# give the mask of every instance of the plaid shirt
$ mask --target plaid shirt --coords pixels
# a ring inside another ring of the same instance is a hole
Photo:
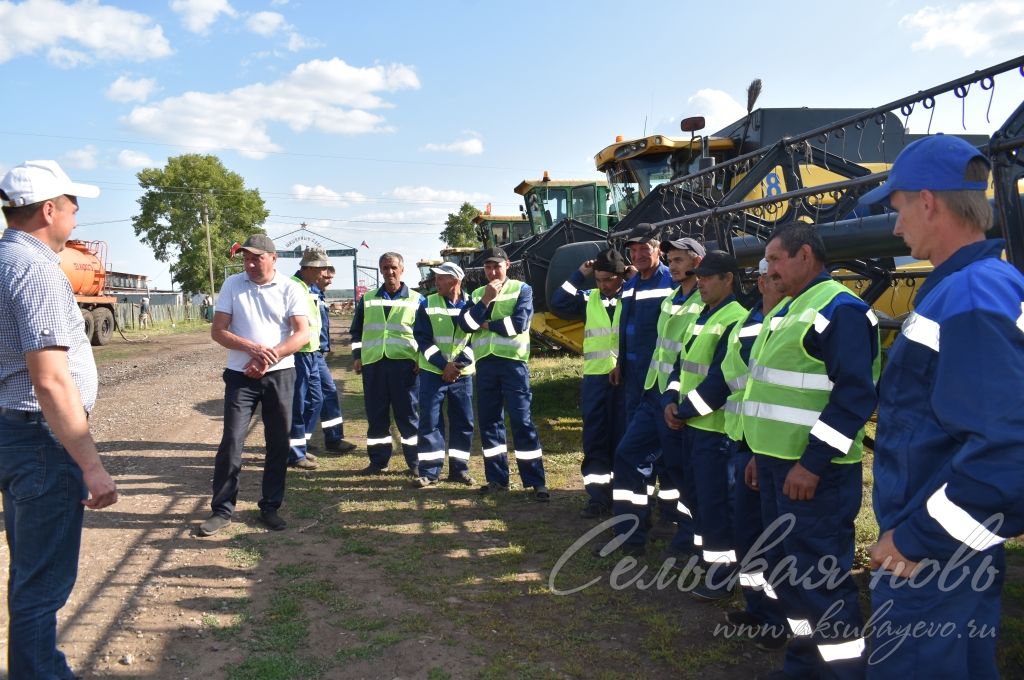
[[[91,412],[97,395],[97,373],[89,341],[84,334],[84,322],[68,280],[61,270],[59,256],[39,240],[22,232],[8,228],[0,239],[0,407],[35,412],[42,411],[31,383],[25,359],[25,353],[49,347],[66,348],[69,369],[86,410]]]

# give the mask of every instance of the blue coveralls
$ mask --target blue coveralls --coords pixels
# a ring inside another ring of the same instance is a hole
[[[482,358],[477,352],[476,369],[477,415],[484,458],[485,475],[488,482],[507,486],[509,481],[508,447],[504,422],[507,407],[516,453],[516,460],[523,486],[534,488],[546,485],[541,445],[531,414],[532,394],[529,383],[529,370],[526,362],[490,355]],[[533,294],[531,286],[523,283],[512,313],[500,323],[488,324],[489,330],[499,336],[512,337],[528,331],[533,311]],[[483,322],[490,321],[493,304],[485,305],[482,301],[467,306],[458,318],[460,327],[467,332],[477,331]]]
[[[855,547],[854,522],[860,508],[862,492],[862,465],[830,463],[831,459],[844,453],[810,433],[807,447],[798,461],[755,454],[764,526],[769,527],[781,517],[792,517],[793,523],[781,541],[767,552],[769,583],[779,598],[780,610],[789,622],[793,638],[788,645],[783,671],[794,677],[863,678],[865,656],[855,652],[863,647],[863,622],[857,586],[850,575]],[[833,386],[827,403],[817,420],[852,440],[873,412],[877,401],[872,365],[878,349],[877,323],[867,304],[852,294],[841,293],[820,311],[820,319],[804,336],[804,351],[824,363]],[[782,492],[786,476],[797,462],[820,478],[813,499],[792,501]],[[823,578],[819,561],[825,556],[835,563],[832,581]],[[830,278],[824,271],[809,283],[806,289]],[[810,580],[788,576],[789,572],[818,575]],[[790,309],[788,304],[775,315],[781,317]]]
[[[647,535],[647,525],[650,519],[650,500],[656,480],[661,482],[662,514],[690,527],[685,516],[678,511],[683,490],[675,486],[678,476],[665,471],[666,462],[661,451],[681,449],[680,432],[667,428],[660,406],[660,395],[656,387],[645,391],[644,384],[657,339],[657,324],[663,299],[672,293],[675,287],[667,266],[660,265],[647,281],[636,275],[624,284],[621,301],[623,307],[620,320],[620,348],[618,360],[626,405],[627,423],[626,430],[615,451],[613,469],[613,511],[615,515],[636,515],[640,521],[624,543],[630,545],[645,545]],[[631,523],[616,524],[616,531],[630,531]],[[681,304],[687,296],[681,293],[675,299]]]
[[[307,444],[312,435],[323,399],[323,395],[317,361],[320,356],[317,351],[294,353],[295,377],[295,388],[293,398],[292,423],[289,435],[289,450],[288,465],[294,465],[305,458]],[[308,296],[318,295],[319,291],[309,286]],[[294,278],[299,278],[300,271],[296,271]]]
[[[747,487],[744,479],[746,467],[754,455],[745,440],[731,442],[732,530],[739,563],[738,579],[746,602],[746,611],[780,634],[788,634],[786,623],[779,609],[777,594],[767,581],[764,565],[756,561],[758,555],[751,553],[764,529],[760,493]],[[764,311],[759,301],[744,322],[740,336],[740,355],[744,364],[749,366],[750,352],[764,319]]]
[[[368,427],[367,434],[367,450],[371,466],[382,470],[388,466],[393,450],[390,426],[392,411],[400,436],[404,459],[410,470],[417,471],[418,389],[416,360],[392,359],[385,356],[378,361],[362,366],[364,401]],[[364,317],[364,296],[356,306],[350,331],[352,341],[354,360],[360,360]],[[390,295],[382,285],[378,290],[378,296],[384,299],[410,298],[411,292],[404,282],[394,295]],[[389,315],[391,308],[384,307],[385,317]],[[416,294],[421,301],[422,296]]]
[[[316,286],[312,286],[310,291],[315,291],[319,295],[321,320],[320,348],[317,359],[317,368],[319,373],[322,396],[322,405],[319,412],[320,423],[323,430],[325,444],[329,447],[344,439],[344,421],[339,393],[336,384],[326,360],[326,356],[331,350],[330,342],[329,311],[323,291],[319,290]],[[308,405],[313,409],[313,404]]]
[[[419,409],[418,454],[419,475],[437,481],[443,466],[446,447],[445,422],[442,408],[447,398],[449,475],[454,477],[467,474],[474,430],[472,403],[472,375],[462,375],[451,383],[444,382],[441,375],[421,369],[419,379]],[[419,352],[422,356],[432,347],[437,347],[427,310],[428,301],[424,299],[416,315],[414,331]],[[464,294],[454,304],[445,298],[447,309],[453,311],[453,320],[468,303],[468,298]],[[427,360],[434,366],[443,371],[447,364],[447,358],[436,349]],[[473,361],[464,350],[453,359],[455,364],[461,367],[469,366]]]
[[[880,400],[874,462],[874,507],[881,532],[892,531],[896,548],[911,561],[931,560],[936,565],[918,572],[912,584],[881,571],[873,575],[872,602],[877,620],[872,637],[873,652],[867,671],[872,678],[998,678],[995,653],[1003,575],[1003,541],[1024,531],[1024,276],[999,258],[1005,243],[996,239],[966,245],[934,269],[915,296],[914,310],[891,348],[880,383]],[[944,634],[907,636],[897,648],[893,643],[901,626],[946,626]]]
[[[729,564],[736,564],[736,547],[732,529],[731,478],[730,471],[732,453],[728,438],[724,434],[691,427],[683,427],[681,447],[664,453],[669,461],[681,458],[681,465],[670,465],[670,470],[680,470],[682,475],[681,484],[685,489],[683,496],[692,500],[691,505],[692,519],[691,526],[681,525],[672,542],[673,546],[685,549],[692,545],[702,549],[706,569],[712,563],[721,562],[710,555],[730,553]],[[713,412],[723,407],[730,392],[722,373],[722,364],[728,345],[727,341],[732,328],[731,323],[721,335],[714,352],[707,376],[694,390]],[[662,411],[670,404],[678,404],[676,411],[678,418],[685,420],[701,415],[691,398],[679,403],[680,358],[669,380],[669,386],[661,400]],[[701,327],[717,310],[736,299],[730,294],[714,308],[704,307],[695,323]],[[731,571],[717,570],[709,587],[726,587],[725,581]],[[693,334],[687,342],[687,350],[697,336]]]
[[[592,502],[610,509],[612,504],[611,489],[614,451],[625,430],[625,418],[624,389],[609,382],[608,375],[584,374],[581,385],[581,400],[583,461],[581,465],[584,487]],[[569,276],[568,283],[577,292],[573,294],[562,288],[555,290],[551,297],[552,312],[570,315],[585,315],[590,295],[601,295],[600,289],[580,290],[586,277],[577,269]],[[611,303],[605,308],[610,319],[614,317],[616,307]],[[616,297],[609,302],[617,302],[620,298]]]

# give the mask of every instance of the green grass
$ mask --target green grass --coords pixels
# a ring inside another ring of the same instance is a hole
[[[524,491],[483,499],[471,489],[443,483],[429,490],[409,490],[406,476],[395,474],[371,478],[359,475],[366,455],[321,457],[316,475],[290,475],[284,511],[290,517],[319,518],[316,527],[304,533],[287,531],[288,544],[279,535],[243,534],[231,539],[231,560],[241,568],[253,569],[262,582],[245,611],[211,612],[217,620],[203,621],[217,635],[222,627],[250,650],[245,662],[227,667],[227,678],[272,678],[372,676],[378,660],[418,653],[421,644],[444,645],[456,655],[451,663],[431,664],[415,676],[440,680],[453,677],[502,678],[594,678],[604,680],[635,677],[751,677],[780,666],[783,655],[757,651],[749,642],[717,638],[710,633],[728,606],[743,606],[739,598],[719,605],[696,604],[675,588],[615,589],[608,584],[613,561],[594,558],[586,546],[565,563],[556,583],[563,589],[597,580],[595,585],[572,595],[555,595],[549,588],[550,571],[569,546],[595,524],[575,518],[583,499],[580,473],[579,360],[547,355],[530,361],[535,417],[545,454],[544,463],[553,498],[547,506],[533,502]],[[1007,583],[999,661],[1006,677],[1024,676],[1024,585],[1012,578]],[[857,560],[862,565],[878,530],[870,510],[870,455],[865,460],[864,506],[856,522]],[[345,382],[346,437],[360,443],[365,429],[360,381],[349,374]],[[1024,544],[1008,543],[1010,568],[1024,572]],[[652,548],[644,581],[654,579],[660,543]],[[479,448],[470,462],[472,475],[484,479]],[[313,634],[324,624],[335,634],[328,645]],[[318,561],[304,553],[314,549],[328,557]],[[347,366],[351,359],[334,357]]]

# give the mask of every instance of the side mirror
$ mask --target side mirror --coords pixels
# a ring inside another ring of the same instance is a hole
[[[706,122],[704,116],[696,116],[683,119],[680,123],[681,132],[689,132],[694,133],[704,129]]]

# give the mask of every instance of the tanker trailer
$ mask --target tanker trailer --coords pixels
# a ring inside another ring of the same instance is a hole
[[[90,241],[68,240],[60,254],[60,264],[62,270],[69,280],[85,324],[85,333],[93,345],[99,346],[107,344],[111,338],[114,330],[114,307],[116,300],[113,296],[103,295],[106,276],[106,244],[101,241]]]

